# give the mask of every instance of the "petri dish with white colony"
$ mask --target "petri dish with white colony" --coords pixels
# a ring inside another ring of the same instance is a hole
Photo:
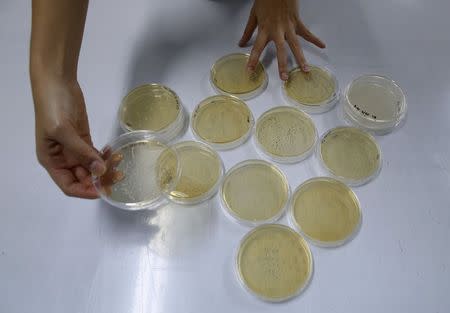
[[[172,148],[176,153],[178,160],[180,171],[179,177],[174,187],[168,190],[169,199],[174,202],[184,204],[195,204],[206,200],[212,197],[217,191],[223,177],[224,169],[222,161],[218,153],[208,146],[200,142],[188,141],[184,141],[173,145]]]
[[[325,177],[317,177],[309,180],[300,185],[294,193],[291,201],[290,216],[290,220],[301,233],[309,240],[313,243],[319,246],[330,247],[342,245],[351,239],[356,233],[361,223],[361,213],[359,201],[353,191],[346,185],[342,182],[333,178]]]
[[[245,100],[255,97],[264,91],[268,84],[268,80],[266,72],[261,62],[258,63],[253,72],[248,72],[247,65],[250,55],[241,53],[234,53],[225,56],[216,61],[214,65],[212,66],[210,74],[210,80],[213,87],[218,93],[233,95],[242,99]]]
[[[215,95],[207,98],[200,102],[192,114],[191,123],[192,130],[197,139],[207,143],[216,149],[222,150],[235,148],[245,142],[251,134],[254,123],[254,118],[249,108],[243,101],[236,97],[227,95]]]
[[[310,72],[305,72],[297,67],[290,71],[288,79],[283,85],[283,93],[287,101],[291,104],[298,107],[308,113],[322,113],[332,109],[339,99],[339,86],[336,78],[327,68],[316,66],[310,66]]]
[[[101,177],[94,177],[93,180],[94,185],[102,198],[113,206],[128,210],[154,209],[167,202],[167,198],[165,194],[174,188],[179,176],[178,158],[176,152],[161,141],[152,134],[146,131],[137,131],[124,134],[120,136],[108,144],[102,151],[107,167],[107,172]]]
[[[281,106],[269,110],[262,114],[260,118],[257,120],[254,139],[257,147],[267,156],[274,161],[282,163],[293,163],[301,161],[311,155],[314,150],[318,137],[316,128],[311,118],[305,113],[293,107]]]
[[[169,141],[180,135],[185,128],[186,122],[185,112],[179,98],[175,92],[166,86],[158,84],[145,84],[135,88],[126,95],[122,101],[119,111],[119,121],[122,128],[126,131],[146,130],[151,132],[166,141]]]
[[[271,302],[279,302],[287,300],[300,294],[307,286],[311,278],[313,270],[313,260],[311,252],[307,243],[299,234],[287,226],[276,224],[266,224],[255,228],[245,235],[240,244],[236,258],[236,272],[238,279],[241,284],[247,291],[263,300]]]
[[[344,117],[352,124],[379,135],[387,134],[401,124],[406,115],[407,107],[405,94],[395,81],[383,76],[375,75],[364,75],[353,80],[347,87],[344,94],[343,109]]]
[[[367,183],[378,175],[380,171],[382,163],[381,156],[381,151],[373,136],[360,129],[352,127],[337,127],[324,134],[318,147],[317,151],[319,160],[323,166],[332,176],[341,180],[351,186],[358,186]]]
[[[262,160],[247,160],[239,163],[229,170],[223,181],[220,193],[223,208],[225,213],[234,220],[244,225],[253,226],[276,221],[281,217],[288,203],[290,191],[289,185],[286,177],[277,167],[270,163]]]

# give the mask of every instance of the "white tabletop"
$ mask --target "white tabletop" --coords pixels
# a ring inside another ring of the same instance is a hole
[[[28,77],[28,44],[30,24],[30,0],[3,0],[0,4],[0,95],[3,121],[0,125],[5,143],[0,156],[3,165],[0,213],[0,312],[90,313],[269,312],[450,312],[450,266],[450,60],[450,2],[446,0],[340,0],[302,0],[301,12],[306,24],[328,44],[324,53],[305,44],[305,54],[311,63],[325,65],[334,70],[342,87],[359,74],[376,73],[392,77],[406,92],[409,112],[406,124],[394,133],[378,138],[385,162],[380,176],[367,185],[354,189],[362,204],[363,225],[355,239],[340,248],[326,249],[311,246],[316,268],[311,284],[302,295],[286,303],[267,304],[249,295],[238,285],[233,272],[233,254],[240,239],[250,229],[230,221],[220,209],[217,198],[198,206],[188,208],[169,206],[156,211],[126,212],[110,207],[103,202],[67,198],[57,189],[35,158],[33,110]],[[177,0],[163,1],[139,0],[129,1],[91,0],[80,63],[79,78],[87,102],[93,139],[99,148],[118,133],[116,111],[120,100],[132,86],[145,82],[161,82],[175,89],[190,112],[200,100],[214,93],[208,84],[209,67],[219,57],[230,52],[249,51],[236,46],[251,4],[240,1]],[[269,108],[283,103],[272,46],[264,58],[270,78],[268,89],[260,96],[248,102],[256,118]],[[298,164],[280,166],[294,188],[307,179],[321,174],[313,157]],[[227,169],[242,160],[259,157],[250,141],[235,150],[220,153]],[[336,110],[312,117],[321,133],[342,123]],[[183,139],[192,139],[189,130]],[[285,216],[279,222],[288,223]]]

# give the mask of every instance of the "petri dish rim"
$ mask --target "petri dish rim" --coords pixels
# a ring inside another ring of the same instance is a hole
[[[230,94],[222,94],[210,96],[202,100],[196,107],[193,111],[190,121],[190,126],[193,136],[194,134],[195,139],[208,145],[215,149],[220,150],[230,150],[235,148],[243,144],[248,140],[252,133],[255,124],[255,120],[252,112],[246,103],[240,98]],[[222,97],[231,97],[234,101],[238,101],[244,105],[247,109],[249,113],[250,119],[250,123],[248,131],[241,137],[233,141],[225,143],[213,143],[206,140],[201,137],[197,132],[194,127],[195,117],[196,112],[198,111],[200,107],[208,104],[210,104],[206,102],[215,98],[219,98]]]
[[[223,177],[219,192],[220,198],[220,202],[222,210],[229,219],[243,226],[251,227],[255,227],[276,222],[284,215],[288,207],[291,195],[291,190],[288,179],[284,173],[275,165],[267,161],[259,159],[249,159],[240,162],[236,164],[226,172],[225,176]],[[226,181],[233,172],[249,165],[254,165],[256,164],[262,164],[276,170],[278,174],[280,174],[283,181],[287,187],[287,193],[285,202],[283,206],[277,214],[265,220],[257,221],[252,221],[241,218],[231,210],[224,199],[223,195],[224,191],[224,186]]]
[[[267,89],[268,83],[269,78],[266,70],[263,64],[259,60],[259,64],[261,65],[264,75],[264,80],[262,85],[248,92],[238,93],[230,93],[222,89],[214,84],[213,79],[213,73],[217,63],[229,57],[236,56],[244,56],[247,58],[251,57],[249,53],[242,53],[239,52],[235,53],[231,53],[223,56],[216,60],[212,66],[210,70],[210,76],[209,78],[210,84],[214,90],[220,94],[231,95],[239,98],[242,100],[249,100],[260,95]]]
[[[291,227],[286,225],[275,223],[268,223],[256,227],[247,232],[244,236],[239,242],[234,254],[234,265],[235,275],[241,287],[245,290],[251,295],[257,298],[266,302],[272,303],[276,303],[285,302],[293,299],[300,295],[307,289],[311,282],[312,278],[314,274],[314,259],[309,245],[307,240],[301,234]],[[303,285],[294,293],[286,297],[282,298],[271,298],[265,297],[255,292],[250,288],[248,287],[240,273],[239,266],[239,254],[242,246],[249,237],[253,234],[260,229],[265,227],[275,227],[284,229],[288,230],[297,236],[300,240],[307,253],[309,261],[309,272],[307,277]]]
[[[300,162],[308,158],[313,154],[319,140],[318,133],[317,129],[314,122],[311,117],[307,113],[296,107],[290,106],[278,106],[265,111],[257,120],[254,128],[253,135],[253,142],[256,147],[257,152],[265,158],[278,163],[291,164]],[[314,130],[314,142],[310,148],[307,151],[300,155],[296,156],[281,157],[271,153],[264,148],[258,139],[257,133],[258,125],[264,117],[280,109],[285,109],[294,110],[301,113],[302,115],[310,121],[313,126]]]
[[[349,186],[353,187],[357,187],[362,186],[368,183],[377,177],[380,173],[383,166],[383,157],[382,152],[380,146],[374,137],[369,133],[365,130],[359,127],[351,126],[338,126],[327,131],[322,135],[316,147],[316,157],[322,169],[326,171],[328,175],[333,178],[343,182]],[[340,129],[353,129],[357,130],[361,132],[369,138],[375,145],[378,151],[379,157],[379,163],[377,168],[372,175],[369,176],[362,179],[353,179],[341,176],[336,174],[330,169],[328,167],[323,159],[321,148],[322,141],[327,137],[330,133]]]
[[[296,188],[292,194],[290,201],[288,216],[288,220],[290,225],[294,228],[305,238],[314,245],[323,248],[334,248],[339,247],[353,240],[357,235],[361,229],[363,217],[362,213],[361,206],[359,199],[352,189],[343,182],[337,179],[330,177],[322,176],[311,178],[302,183]],[[301,188],[310,183],[318,180],[324,180],[336,182],[341,184],[351,192],[352,196],[356,203],[358,209],[359,217],[358,223],[356,224],[354,229],[349,236],[341,240],[332,242],[326,242],[315,239],[309,236],[305,233],[297,222],[295,218],[294,209],[295,201],[295,197],[297,193]]]

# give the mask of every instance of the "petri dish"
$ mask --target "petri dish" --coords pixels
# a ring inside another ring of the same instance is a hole
[[[126,131],[145,130],[149,131],[168,142],[179,135],[185,128],[186,121],[185,112],[180,100],[174,91],[167,87],[159,84],[146,84],[135,88],[126,95],[122,101],[119,111],[119,121],[122,129]]]
[[[311,252],[307,243],[299,234],[287,226],[275,224],[266,224],[255,228],[245,235],[240,244],[236,258],[236,272],[239,281],[244,288],[252,294],[266,301],[275,302],[279,302],[287,300],[301,293],[307,286],[311,278],[313,270],[313,261]]]
[[[342,182],[333,178],[325,177],[317,177],[309,180],[300,185],[296,190],[293,195],[291,203],[290,218],[293,225],[309,240],[313,243],[319,246],[330,247],[341,245],[350,240],[356,233],[361,223],[361,213],[359,201],[353,191],[346,185]]]
[[[353,80],[347,87],[344,94],[343,107],[344,116],[349,123],[379,135],[383,135],[389,133],[402,122],[406,115],[407,107],[405,95],[397,83],[389,78],[377,75],[364,75]]]
[[[252,73],[247,70],[247,63],[249,58],[249,54],[237,53],[233,53],[220,58],[212,67],[210,73],[210,79],[212,87],[219,93],[233,95],[245,100],[252,98],[262,93],[267,86],[268,80],[266,72],[261,62],[258,63],[255,69]]]
[[[227,95],[218,95],[209,97],[200,102],[192,114],[191,123],[192,130],[197,139],[207,143],[216,149],[231,149],[240,145],[246,141],[250,135],[254,124],[254,118],[249,108],[243,101],[236,97]]]
[[[288,203],[290,191],[289,185],[286,177],[277,167],[270,163],[262,160],[247,160],[239,163],[229,170],[225,177],[220,191],[222,206],[227,216],[244,225],[253,226],[276,221],[281,217]]]
[[[168,195],[171,201],[183,204],[193,204],[201,202],[210,198],[216,193],[221,182],[224,173],[224,169],[222,161],[218,153],[208,146],[200,142],[188,141],[183,141],[172,146],[176,153],[178,160],[180,171],[179,177],[174,187],[168,190]]]
[[[180,172],[178,158],[176,151],[169,147],[148,131],[136,131],[121,135],[110,143],[102,150],[107,166],[107,173],[101,177],[93,177],[93,183],[102,198],[109,203],[116,207],[128,210],[153,209],[157,208],[167,202],[166,193],[173,189],[177,182]]]
[[[257,147],[267,156],[274,161],[282,163],[293,163],[298,162],[310,156],[313,151],[317,141],[317,130],[311,118],[303,112],[293,107],[281,106],[269,110],[262,114],[256,124],[255,137],[254,137]]]
[[[367,183],[378,175],[380,171],[382,162],[380,149],[374,138],[369,134],[357,128],[351,127],[338,127],[328,131],[323,135],[320,145],[317,150],[319,159],[322,165],[332,176],[341,180],[351,186],[358,186]]]
[[[322,113],[332,109],[339,99],[339,86],[336,78],[327,68],[316,66],[310,66],[310,72],[304,72],[298,67],[290,71],[288,79],[283,85],[283,92],[287,101],[291,104],[298,107],[308,113]]]

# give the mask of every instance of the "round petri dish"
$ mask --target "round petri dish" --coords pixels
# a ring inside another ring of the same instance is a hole
[[[122,128],[126,131],[146,130],[151,132],[166,141],[169,141],[180,135],[185,128],[186,122],[185,112],[180,100],[174,91],[167,87],[159,84],[146,84],[135,88],[127,94],[122,101],[119,111],[119,121]]]
[[[281,217],[288,203],[290,191],[289,185],[286,177],[277,167],[270,163],[262,160],[246,160],[236,165],[228,171],[223,181],[220,193],[223,208],[226,214],[236,221],[244,225],[253,226],[276,221]]]
[[[311,252],[307,243],[299,234],[287,226],[275,224],[266,224],[255,228],[245,235],[241,242],[237,253],[235,266],[238,279],[242,286],[252,294],[266,301],[275,302],[279,302],[287,300],[301,293],[307,286],[311,278],[313,271],[313,260]]]
[[[166,193],[171,191],[177,183],[180,172],[178,158],[176,151],[165,144],[148,131],[136,131],[121,135],[101,150],[107,165],[107,172],[101,177],[93,177],[93,183],[102,198],[110,204],[119,208],[128,210],[155,209],[167,202]]]
[[[361,223],[361,213],[359,201],[353,191],[346,185],[342,182],[333,178],[323,177],[317,177],[309,180],[300,185],[294,193],[291,201],[290,216],[291,221],[302,234],[313,243],[319,246],[330,247],[342,245],[353,237],[356,233]]]
[[[314,150],[318,137],[316,128],[311,118],[303,112],[293,107],[282,106],[271,109],[267,111],[257,120],[255,134],[255,142],[260,151],[261,151],[272,160],[281,163],[293,163],[301,161],[311,155]]]
[[[209,97],[200,102],[192,114],[191,123],[192,130],[197,139],[207,143],[216,149],[232,149],[244,143],[251,134],[254,123],[254,118],[249,108],[243,101],[236,97],[227,95],[218,95]]]
[[[298,67],[290,71],[288,79],[283,85],[283,92],[287,101],[291,104],[298,107],[308,113],[322,113],[332,109],[339,99],[339,86],[336,78],[327,68],[316,66],[310,66],[310,72],[304,72]]]
[[[210,78],[211,84],[216,91],[222,94],[226,94],[233,95],[245,100],[252,98],[262,93],[268,85],[268,78],[263,65],[259,61],[254,71],[250,73],[247,68],[247,63],[249,58],[249,54],[237,53],[233,53],[225,56],[219,59],[212,67],[210,73]]]
[[[405,95],[396,82],[386,77],[375,75],[367,75],[356,78],[347,87],[344,94],[343,107],[344,117],[352,124],[379,135],[387,134],[400,124],[406,115],[407,107]]]
[[[202,143],[191,141],[184,141],[171,146],[177,154],[180,171],[179,178],[173,188],[167,189],[170,200],[177,203],[186,204],[195,204],[206,200],[212,197],[217,191],[222,179],[224,173],[224,169],[222,161],[218,153],[208,146]]]
[[[323,136],[317,150],[318,157],[322,165],[332,176],[341,180],[351,186],[358,186],[366,183],[375,178],[380,172],[382,163],[381,156],[381,151],[373,136],[357,128],[351,127],[338,127],[328,131]]]

